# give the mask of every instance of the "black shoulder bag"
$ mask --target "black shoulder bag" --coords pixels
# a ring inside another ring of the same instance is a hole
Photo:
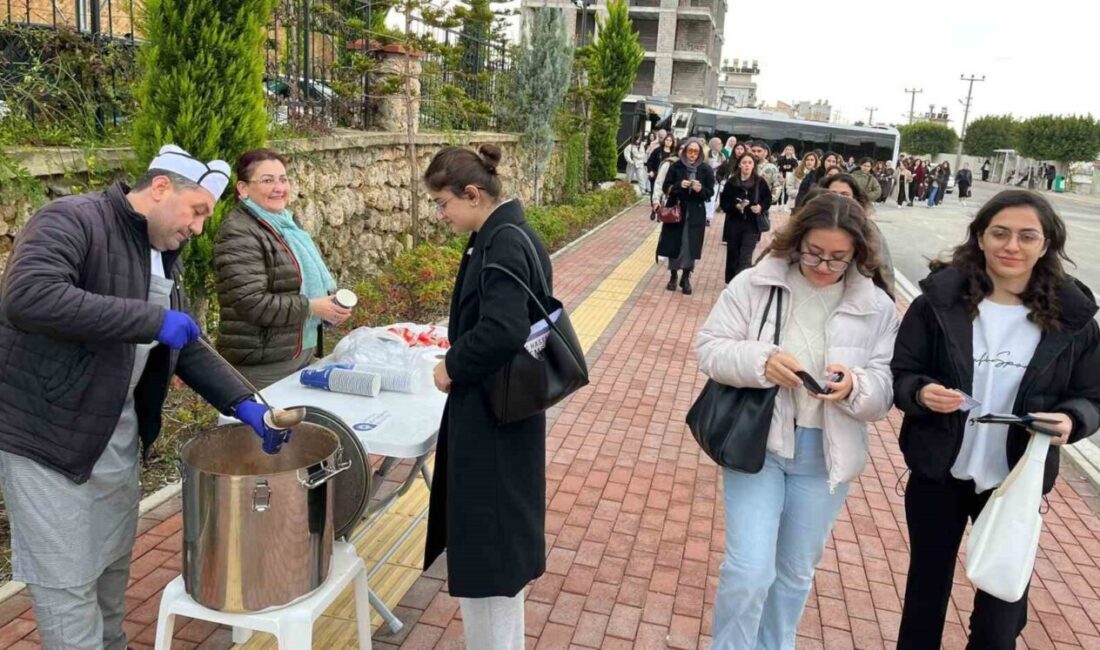
[[[760,213],[752,213],[759,231],[762,233],[770,231],[771,227],[770,217],[768,212],[762,210]],[[760,197],[759,184],[762,179],[756,178],[754,185],[754,196],[755,204],[760,205]]]
[[[745,473],[757,473],[762,469],[766,456],[768,436],[773,416],[775,399],[780,387],[760,388],[732,387],[708,378],[707,383],[687,414],[686,421],[697,443],[709,457],[722,467]],[[772,287],[756,339],[759,340],[774,298],[777,305],[773,342],[778,346],[781,327],[782,305],[782,291],[777,287]]]
[[[517,230],[525,241],[534,268],[538,276],[545,302],[536,295],[527,284],[510,270],[498,264],[488,264],[483,267],[479,281],[483,294],[485,272],[491,270],[502,272],[520,285],[538,308],[542,316],[533,323],[545,322],[548,327],[545,344],[537,356],[524,347],[499,370],[486,380],[485,386],[493,413],[500,424],[509,424],[523,420],[542,412],[589,383],[586,361],[580,344],[568,315],[561,302],[551,296],[545,275],[534,244],[523,229],[513,224],[507,224],[495,231],[494,236],[506,228]],[[550,314],[560,310],[556,320]]]

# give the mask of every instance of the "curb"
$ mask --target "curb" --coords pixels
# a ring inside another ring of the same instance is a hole
[[[1087,439],[1078,442],[1073,445],[1066,445],[1061,448],[1067,457],[1087,478],[1096,488],[1100,490],[1100,449],[1095,442]],[[895,267],[894,271],[896,283],[900,293],[911,303],[922,292]]]
[[[640,197],[638,201],[634,204],[625,208],[575,239],[565,246],[551,254],[550,257],[553,260],[577,247],[589,238],[593,236],[630,211],[636,208],[644,202],[644,198]]]

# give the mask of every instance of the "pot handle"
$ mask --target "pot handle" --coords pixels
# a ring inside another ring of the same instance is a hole
[[[300,484],[307,489],[313,489],[325,483],[351,466],[351,461],[342,459],[342,457],[331,465],[327,459],[320,463],[320,469],[305,476],[305,469],[299,470],[298,475]]]

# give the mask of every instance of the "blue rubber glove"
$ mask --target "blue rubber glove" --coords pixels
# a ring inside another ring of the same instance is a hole
[[[159,332],[156,336],[156,340],[174,350],[179,350],[198,339],[201,335],[201,331],[193,319],[186,313],[174,310],[167,310]]]
[[[276,429],[268,426],[265,421],[265,416],[269,410],[266,406],[262,405],[251,399],[245,399],[236,405],[234,412],[237,419],[249,425],[263,441],[262,450],[268,454],[277,454],[283,444],[289,441],[291,432],[289,429]]]

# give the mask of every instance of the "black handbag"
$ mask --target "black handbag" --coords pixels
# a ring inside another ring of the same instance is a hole
[[[697,443],[709,457],[722,467],[745,473],[758,473],[762,468],[766,457],[768,436],[773,416],[775,399],[780,387],[760,388],[732,387],[709,379],[688,413],[686,421]],[[781,327],[782,293],[778,287],[772,287],[757,336],[759,340],[774,298],[777,306],[773,343],[778,345]]]
[[[537,357],[524,347],[500,369],[486,380],[485,386],[492,410],[499,424],[509,424],[526,419],[546,410],[589,383],[588,370],[582,348],[568,315],[561,302],[550,295],[549,287],[533,242],[523,230],[514,224],[505,224],[494,235],[507,228],[518,230],[526,242],[533,266],[537,273],[545,302],[538,297],[525,282],[508,269],[498,264],[487,264],[482,269],[479,281],[483,288],[485,272],[492,270],[502,272],[519,284],[537,306],[542,316],[537,322],[546,322],[548,329],[545,345]],[[558,318],[554,320],[550,315],[559,310]]]
[[[770,231],[771,227],[770,217],[767,211],[762,211],[759,213],[753,213],[758,230],[762,233]],[[755,189],[755,204],[759,205],[759,178],[754,185]]]

